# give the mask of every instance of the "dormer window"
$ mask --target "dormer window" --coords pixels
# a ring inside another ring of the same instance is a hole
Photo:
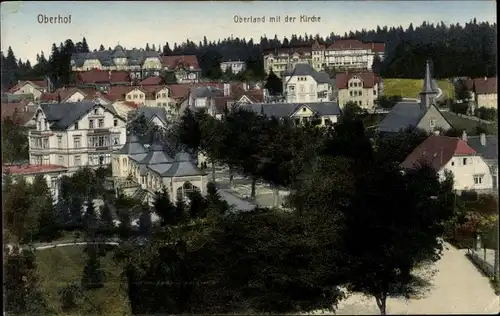
[[[97,115],[98,113],[98,109],[96,109],[98,108],[94,109],[94,115]]]
[[[79,124],[77,121],[74,125],[74,129],[77,130],[79,129]]]

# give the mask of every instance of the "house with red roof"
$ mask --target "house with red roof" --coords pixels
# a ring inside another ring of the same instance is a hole
[[[199,65],[197,57],[194,55],[177,55],[175,56],[161,56],[163,66],[163,70],[168,71],[173,71],[175,74],[178,83],[193,83],[198,82],[201,76],[201,69]]]
[[[403,168],[408,169],[417,168],[423,164],[428,165],[437,171],[441,179],[444,179],[446,171],[452,172],[454,179],[454,189],[460,191],[469,190],[480,191],[493,189],[493,178],[489,167],[484,158],[480,155],[465,141],[461,138],[443,136],[439,135],[431,135],[411,153],[401,164]]]
[[[336,74],[335,84],[338,97],[339,106],[342,108],[349,102],[353,102],[363,109],[372,110],[375,108],[375,102],[379,95],[379,91],[380,78],[372,72],[346,72]]]
[[[482,78],[469,79],[464,82],[471,93],[471,99],[474,100],[475,104],[477,108],[482,107],[492,108],[497,109],[498,105],[497,90],[497,77],[486,77]]]

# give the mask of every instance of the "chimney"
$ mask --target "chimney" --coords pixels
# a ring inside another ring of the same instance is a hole
[[[486,146],[486,137],[485,133],[481,133],[480,136],[480,142],[482,146]]]
[[[464,130],[462,134],[462,140],[466,142],[467,142],[467,134],[465,130]]]

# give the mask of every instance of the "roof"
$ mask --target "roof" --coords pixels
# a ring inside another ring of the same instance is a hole
[[[187,96],[189,93],[192,87],[192,85],[190,84],[172,84],[167,86],[170,88],[171,97],[175,99],[181,99]]]
[[[8,172],[13,175],[21,175],[34,174],[45,173],[49,172],[64,171],[68,169],[61,165],[38,165],[27,164],[23,165],[7,166],[2,166],[2,173]]]
[[[26,110],[27,105],[29,102],[24,101],[17,103],[1,103],[1,119],[3,120],[9,117],[15,124],[24,125],[34,118],[35,111]]]
[[[372,72],[355,72],[357,73],[349,72],[345,72],[341,73],[337,73],[335,81],[337,89],[348,89],[348,81],[354,77],[359,77],[363,82],[363,88],[373,88],[375,84],[380,82],[380,78]]]
[[[438,91],[435,85],[435,81],[432,76],[430,66],[432,61],[428,60],[427,59],[423,86],[421,93],[424,94],[438,94]]]
[[[131,81],[128,71],[110,71],[94,69],[89,71],[77,72],[77,77],[80,83],[93,83],[91,84],[100,83],[127,83]]]
[[[476,154],[476,151],[460,138],[436,135],[431,135],[423,142],[413,150],[401,164],[402,167],[407,168],[413,168],[423,163],[427,163],[437,171],[441,170],[450,160],[453,156],[467,156]]]
[[[498,160],[498,135],[483,135],[477,136],[467,136],[467,144],[471,147],[480,155],[487,160]],[[481,142],[481,137],[484,137],[485,142],[484,146]]]
[[[182,151],[176,155],[174,159],[175,161],[165,172],[161,174],[164,177],[179,177],[188,176],[205,175],[206,173],[198,168],[191,160],[191,157],[185,152]]]
[[[102,65],[106,67],[113,66],[115,65],[114,58],[127,58],[128,64],[135,66],[141,66],[146,58],[151,57],[155,57],[160,59],[160,54],[155,51],[146,51],[142,49],[136,49],[126,50],[122,47],[118,45],[115,49],[111,50],[100,51],[85,53],[78,53],[72,54],[71,59],[72,64],[77,67],[82,67],[85,61],[86,60],[95,59],[99,60]]]
[[[8,92],[12,93],[18,90],[24,86],[24,85],[29,84],[33,86],[35,88],[41,90],[43,90],[47,88],[47,82],[44,80],[38,80],[36,81],[18,81],[18,83],[9,89]]]
[[[296,64],[295,68],[292,70],[284,71],[286,72],[282,75],[285,76],[311,76],[318,83],[328,83],[330,79],[327,73],[325,72],[319,72],[313,69],[312,66],[306,63],[298,63],[300,64]]]
[[[89,112],[96,106],[100,106],[112,113],[116,114],[113,107],[107,105],[97,104],[92,101],[85,100],[81,102],[66,103],[42,104],[40,106],[44,113],[47,119],[51,124],[51,129],[62,130],[66,129],[82,117]]]
[[[143,84],[144,86],[151,85],[159,85],[163,84],[163,80],[161,77],[155,76],[150,76],[141,81],[141,82],[138,84],[142,86]]]
[[[163,62],[163,66],[166,67],[170,69],[174,69],[178,67],[179,66],[185,66],[189,68],[192,67],[192,69],[200,69],[200,68],[197,57],[194,55],[179,55],[175,56],[161,56],[162,62]]]
[[[154,144],[152,145],[151,145],[146,156],[140,161],[141,164],[154,165],[159,164],[170,163],[174,161],[171,157],[170,158],[164,150],[162,144]]]
[[[470,90],[475,89],[476,94],[496,94],[497,92],[497,79],[496,77],[492,77],[488,78],[484,77],[486,78],[481,78],[469,79],[465,81],[466,85]]]
[[[147,121],[151,120],[155,117],[158,117],[164,125],[165,126],[167,126],[167,120],[166,122],[167,113],[166,109],[163,107],[147,107],[143,106],[138,108],[138,112],[139,114],[143,114]]]
[[[316,41],[310,46],[305,45],[284,47],[278,48],[271,48],[262,50],[267,54],[272,53],[292,53],[296,52],[300,53],[309,52],[313,50],[354,50],[359,49],[366,50],[370,50],[373,52],[383,54],[385,51],[385,43],[375,42],[363,42],[358,40],[352,39],[340,39],[329,45],[326,45],[317,41]]]
[[[241,108],[257,113],[261,113],[262,110],[266,116],[283,117],[289,117],[299,108],[304,105],[308,107],[316,114],[321,116],[326,115],[340,115],[341,111],[339,107],[337,102],[318,102],[316,103],[277,103],[265,104],[261,103],[247,104],[240,105]]]
[[[63,87],[59,88],[52,93],[44,93],[40,96],[40,100],[45,102],[56,101],[60,100],[61,102],[65,102],[65,101],[79,91],[84,97],[84,99],[90,97],[93,99],[99,93],[95,89],[91,88],[81,88],[71,87],[69,88]]]
[[[148,152],[147,151],[144,147],[139,141],[138,137],[136,135],[128,134],[127,133],[126,141],[123,147],[114,153],[118,154],[135,155],[141,154],[145,154]]]
[[[409,127],[416,127],[426,112],[421,109],[420,104],[415,102],[404,101],[402,102],[398,102],[384,118],[380,124],[378,128],[379,132],[398,132],[405,129]]]

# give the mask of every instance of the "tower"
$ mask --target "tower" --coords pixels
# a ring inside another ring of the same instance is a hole
[[[436,88],[434,87],[433,78],[431,74],[431,70],[430,67],[431,61],[427,59],[423,87],[420,93],[420,106],[422,110],[426,110],[432,105],[436,105],[436,97],[438,93]]]

